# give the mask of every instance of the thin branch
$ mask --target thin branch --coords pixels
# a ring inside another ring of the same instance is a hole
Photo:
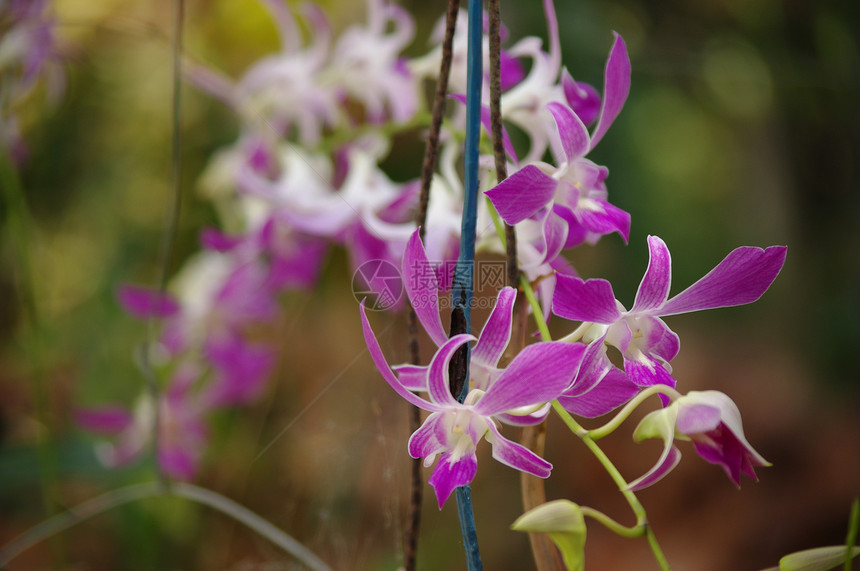
[[[301,562],[310,569],[317,571],[329,571],[329,567],[312,552],[296,540],[263,518],[232,500],[213,491],[186,483],[172,483],[168,486],[157,481],[133,485],[114,490],[84,502],[76,507],[45,520],[10,542],[0,550],[0,567],[6,565],[27,549],[52,536],[100,514],[125,504],[152,497],[171,496],[181,497],[212,508],[225,514],[249,528]]]
[[[431,125],[426,144],[421,177],[421,187],[416,222],[422,242],[424,238],[431,183],[438,163],[438,146],[447,96],[451,64],[453,57],[453,41],[459,7],[459,0],[449,0],[446,16],[446,29],[442,47],[442,55],[432,111]],[[423,501],[423,482],[421,464],[421,459],[414,459],[411,464],[409,520],[405,539],[404,558],[405,571],[414,571],[416,566],[418,537],[420,532],[421,508]],[[418,319],[414,308],[409,307],[408,330],[411,360],[414,365],[420,364],[420,348],[418,338]],[[421,425],[420,410],[416,407],[410,407],[409,432],[414,433]]]

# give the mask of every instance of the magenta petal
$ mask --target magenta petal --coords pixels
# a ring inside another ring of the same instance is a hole
[[[511,334],[512,314],[517,291],[510,287],[506,287],[499,291],[496,304],[484,327],[472,352],[471,357],[474,362],[495,368],[509,342]]]
[[[485,416],[489,416],[515,408],[550,401],[558,397],[572,382],[581,362],[585,349],[585,345],[563,342],[542,342],[527,346],[516,356],[474,407],[475,412]]]
[[[489,429],[487,440],[491,442],[493,458],[505,465],[541,478],[548,478],[552,469],[552,464],[548,462],[527,448],[503,437],[496,426],[492,423],[488,423]]]
[[[656,465],[644,475],[631,483],[628,489],[631,491],[637,491],[648,487],[656,483],[664,477],[679,463],[681,456],[680,451],[670,443],[665,449],[663,454]]]
[[[457,406],[458,402],[451,394],[450,390],[449,363],[455,352],[464,344],[476,338],[467,334],[460,334],[454,336],[439,348],[430,363],[428,374],[428,389],[431,401],[437,405],[452,406]]]
[[[490,199],[499,214],[507,224],[514,225],[537,213],[541,209],[551,202],[558,184],[556,180],[533,165],[528,165],[485,193]]]
[[[444,432],[444,427],[441,426],[441,421],[444,417],[444,413],[431,413],[424,422],[411,436],[408,442],[408,452],[412,458],[431,458],[443,451],[446,447],[439,435]]]
[[[439,313],[438,291],[439,287],[436,275],[436,268],[430,264],[420,239],[418,229],[412,235],[407,243],[401,266],[401,271],[407,295],[415,311],[418,318],[425,330],[436,345],[440,346],[446,342],[448,337],[444,330]]]
[[[545,242],[543,255],[545,261],[549,262],[557,258],[565,246],[568,240],[569,232],[568,223],[559,212],[567,209],[556,204],[548,211],[543,223],[543,235]]]
[[[547,108],[554,117],[561,139],[562,144],[568,163],[582,157],[588,152],[590,143],[588,131],[582,120],[568,107],[556,102],[547,104]]]
[[[428,391],[427,380],[427,367],[407,364],[392,367],[397,376],[398,382],[411,391]]]
[[[231,236],[222,232],[221,230],[214,228],[206,228],[201,232],[200,239],[200,243],[204,248],[221,252],[225,252],[233,249],[238,245],[242,243],[245,238],[244,236]]]
[[[567,319],[586,322],[609,324],[613,323],[621,317],[610,283],[606,280],[596,279],[584,281],[579,278],[558,274],[552,309],[554,314]]]
[[[515,57],[505,50],[500,50],[500,76],[501,90],[506,91],[521,82],[525,76],[525,72],[522,63]]]
[[[717,430],[708,433],[709,438],[704,440],[694,440],[695,451],[704,459],[710,463],[722,466],[727,475],[736,486],[740,486],[740,474],[745,474],[757,482],[758,479],[753,466],[761,466],[766,464],[758,460],[757,454],[751,452],[722,424]]]
[[[179,447],[165,446],[160,447],[158,453],[158,461],[159,465],[170,478],[186,481],[192,480],[197,472],[198,462],[198,458],[190,451]]]
[[[564,395],[571,397],[578,396],[588,392],[598,384],[614,367],[607,356],[605,343],[606,336],[605,332],[602,336],[594,340],[587,345],[580,367],[577,373],[575,381],[569,388],[564,391]]]
[[[670,289],[671,279],[671,259],[669,251],[664,241],[656,236],[648,236],[649,258],[649,264],[645,274],[639,286],[631,313],[639,312],[657,308],[667,300]]]
[[[138,318],[161,317],[168,317],[178,313],[180,305],[170,295],[150,288],[125,284],[118,288],[117,295],[120,303],[127,312]]]
[[[624,358],[624,369],[631,381],[641,387],[650,386],[657,384],[662,384],[674,388],[676,385],[676,381],[671,375],[661,361],[651,356],[639,353],[636,359],[630,359],[626,354]]]
[[[389,385],[402,397],[413,405],[425,410],[434,411],[440,410],[439,406],[420,398],[401,385],[389,367],[385,359],[380,347],[367,318],[364,306],[364,300],[360,305],[360,310],[364,339],[371,357],[380,373]]]
[[[130,411],[123,407],[116,405],[107,405],[95,408],[80,409],[74,412],[74,416],[77,423],[82,427],[88,430],[104,434],[117,434],[130,426],[133,421],[133,416]]]
[[[615,33],[615,40],[610,52],[606,65],[604,75],[604,95],[599,118],[595,131],[591,138],[591,148],[595,147],[605,134],[621,110],[629,93],[630,85],[631,66],[625,43],[621,36]]]
[[[593,418],[606,414],[629,401],[640,391],[640,387],[633,383],[624,372],[612,366],[611,368],[594,388],[583,394],[573,394],[563,393],[558,399],[561,405],[572,414],[588,418]]]
[[[734,250],[712,270],[702,278],[685,290],[666,302],[655,315],[670,315],[715,308],[740,305],[753,302],[762,296],[778,275],[784,263],[787,248],[783,246],[772,246],[766,249],[751,247],[741,247]]]
[[[474,453],[465,455],[458,460],[452,461],[450,453],[444,453],[441,457],[428,481],[436,493],[439,508],[440,510],[455,488],[469,484],[473,480],[477,470],[477,459]]]
[[[599,115],[601,104],[601,99],[599,93],[594,87],[587,83],[581,82],[576,82],[570,75],[566,67],[562,72],[562,85],[567,103],[585,125],[589,125],[595,121]]]
[[[607,235],[617,231],[624,238],[625,242],[629,242],[629,237],[631,222],[631,218],[629,213],[604,200],[598,199],[592,199],[596,203],[600,205],[601,210],[578,209],[577,213],[580,218],[580,223],[589,231],[599,235]]]

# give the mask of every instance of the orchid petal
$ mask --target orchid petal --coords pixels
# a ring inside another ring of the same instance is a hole
[[[513,360],[474,407],[475,412],[482,415],[489,416],[515,408],[550,401],[558,397],[565,388],[571,384],[582,359],[585,349],[585,345],[562,342],[541,342],[525,347]]]
[[[392,367],[397,376],[398,382],[411,391],[428,391],[427,375],[428,367],[407,364]]]
[[[597,118],[599,114],[601,105],[601,99],[599,94],[595,88],[589,84],[582,82],[576,82],[565,67],[562,71],[562,85],[565,98],[570,108],[574,111],[584,124],[588,125],[594,122]]]
[[[490,190],[485,191],[499,214],[507,224],[514,225],[533,215],[552,201],[558,182],[534,165],[529,165],[515,173]]]
[[[671,258],[668,248],[663,240],[656,236],[648,236],[649,258],[649,264],[645,274],[639,286],[631,313],[650,310],[658,307],[668,299],[671,281]]]
[[[667,475],[680,462],[681,454],[678,448],[669,444],[666,448],[655,466],[650,469],[647,473],[630,483],[627,489],[630,491],[638,491],[653,485]]]
[[[675,388],[677,382],[666,368],[661,361],[649,355],[637,351],[635,356],[632,358],[625,354],[624,359],[624,369],[631,381],[641,387],[649,386],[660,384]]]
[[[714,308],[734,306],[750,303],[760,298],[773,282],[784,264],[787,248],[783,246],[772,246],[766,249],[751,247],[741,247],[734,250],[711,271],[695,283],[662,305],[655,314],[664,316]]]
[[[432,459],[438,454],[447,448],[439,435],[444,433],[444,428],[441,424],[444,417],[444,413],[435,412],[430,414],[421,426],[413,433],[409,439],[407,448],[410,457],[417,459],[419,458]]]
[[[661,438],[664,442],[664,449],[656,464],[642,476],[629,484],[628,490],[634,491],[642,489],[656,483],[675,467],[680,460],[680,451],[673,445],[678,408],[677,403],[666,408],[655,411],[645,416],[634,431],[633,438],[637,443],[649,438]]]
[[[453,461],[450,453],[443,453],[428,481],[434,488],[440,510],[455,488],[469,484],[473,480],[477,470],[477,459],[474,452]]]
[[[631,223],[631,218],[629,213],[605,200],[593,198],[589,200],[600,207],[597,209],[577,208],[577,214],[581,225],[589,231],[600,236],[618,232],[628,243]],[[586,237],[592,242],[597,241],[591,237]]]
[[[177,313],[180,308],[179,304],[171,295],[153,289],[128,284],[118,287],[117,296],[120,303],[127,312],[138,318],[159,317],[168,317]]]
[[[184,481],[188,481],[193,479],[197,471],[199,459],[193,451],[184,448],[178,445],[170,445],[164,444],[157,450],[158,463],[166,475],[173,479]]]
[[[460,334],[452,337],[439,348],[430,363],[428,374],[428,390],[432,402],[445,407],[456,406],[460,403],[452,396],[449,382],[449,366],[451,359],[458,349],[467,342],[475,340],[474,336],[467,334]]]
[[[126,408],[116,405],[106,405],[98,407],[82,409],[75,411],[74,415],[76,422],[84,428],[88,430],[105,434],[117,434],[130,427],[134,420],[132,413]]]
[[[558,274],[555,292],[553,296],[553,313],[567,319],[586,322],[609,324],[616,322],[621,316],[610,284],[607,280],[595,279],[584,281],[579,278]]]
[[[363,334],[368,351],[378,370],[389,385],[402,397],[410,403],[420,408],[433,412],[443,409],[436,404],[425,400],[413,394],[399,382],[389,367],[386,361],[373,331],[367,318],[363,299],[360,306]]]
[[[579,117],[568,107],[562,104],[556,102],[552,102],[547,105],[547,108],[554,117],[561,139],[562,146],[568,163],[571,163],[577,159],[583,157],[588,151],[590,147],[590,143],[588,131],[585,125]]]
[[[558,399],[560,404],[567,410],[573,414],[588,418],[594,418],[606,414],[629,401],[640,391],[640,387],[633,383],[624,372],[612,366],[595,387],[583,394],[573,394],[563,393]]]
[[[496,304],[486,323],[472,352],[471,357],[472,361],[490,367],[496,366],[510,340],[511,335],[512,315],[516,294],[516,290],[510,287],[506,287],[499,291]]]
[[[607,61],[604,73],[604,89],[602,105],[597,125],[591,139],[591,148],[595,147],[603,137],[621,110],[629,93],[630,85],[631,66],[625,43],[622,37],[614,32],[615,39]]]
[[[444,344],[448,337],[444,330],[439,313],[438,291],[439,287],[434,268],[429,261],[419,236],[419,230],[416,230],[408,240],[401,265],[401,272],[407,294],[418,318],[427,333],[437,346]]]
[[[690,434],[701,433],[713,430],[717,428],[721,421],[721,414],[719,408],[705,403],[696,403],[680,407],[677,422],[677,431],[683,434]]]
[[[511,441],[502,436],[497,427],[493,423],[488,423],[489,431],[486,438],[492,445],[492,455],[498,462],[518,470],[543,478],[549,477],[553,465],[527,448],[517,443]]]

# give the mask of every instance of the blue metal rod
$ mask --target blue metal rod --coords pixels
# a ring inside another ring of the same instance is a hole
[[[483,74],[482,65],[482,36],[483,12],[481,0],[468,0],[468,32],[465,151],[464,158],[464,206],[462,218],[460,248],[452,290],[452,307],[462,311],[465,322],[465,332],[471,332],[471,322],[470,313],[473,295],[478,183],[478,147],[480,134],[481,96]],[[477,536],[469,486],[463,486],[455,490],[468,571],[478,571],[483,569],[477,542]],[[462,402],[468,392],[469,366],[469,353],[467,350],[465,383],[458,399]]]

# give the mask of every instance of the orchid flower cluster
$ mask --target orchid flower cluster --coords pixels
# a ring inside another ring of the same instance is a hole
[[[680,459],[676,441],[692,440],[703,459],[723,467],[734,484],[768,463],[746,442],[737,408],[725,394],[709,391],[680,394],[670,365],[680,348],[678,337],[662,319],[677,314],[749,303],[763,295],[784,265],[786,247],[741,247],[729,253],[713,270],[679,294],[670,297],[671,261],[668,247],[658,236],[647,237],[650,260],[630,310],[620,303],[607,280],[580,278],[564,253],[613,233],[630,240],[631,216],[609,200],[608,169],[588,158],[621,112],[630,89],[631,66],[624,40],[616,33],[606,62],[602,91],[577,79],[562,65],[558,26],[552,0],[545,0],[549,42],[527,37],[501,51],[502,121],[527,135],[527,148],[519,149],[504,135],[509,178],[498,182],[489,154],[482,157],[479,181],[487,200],[479,201],[477,252],[504,253],[499,219],[515,228],[522,288],[502,288],[480,335],[446,335],[440,316],[441,293],[451,286],[448,274],[417,275],[422,268],[441,266],[456,259],[464,190],[456,166],[463,152],[466,13],[460,14],[454,44],[449,117],[442,126],[440,164],[432,184],[422,242],[415,224],[419,181],[394,182],[379,165],[391,151],[391,138],[429,125],[423,85],[438,70],[442,49],[435,45],[423,56],[409,59],[402,52],[413,40],[415,26],[408,12],[382,0],[367,1],[367,22],[346,29],[336,38],[322,9],[306,3],[300,21],[282,0],[262,0],[281,35],[281,50],[258,61],[236,82],[202,65],[188,64],[187,81],[224,102],[240,119],[241,131],[235,144],[214,156],[200,183],[217,208],[224,226],[201,233],[202,251],[190,260],[165,293],[130,285],[119,289],[120,302],[131,315],[161,323],[159,345],[148,349],[164,388],[156,398],[144,396],[134,412],[117,405],[80,411],[83,425],[116,436],[99,450],[102,460],[116,466],[138,457],[157,430],[159,466],[172,478],[193,479],[207,442],[207,415],[221,409],[249,404],[261,396],[278,356],[259,330],[279,318],[279,297],[288,290],[313,288],[330,249],[344,247],[354,270],[371,261],[384,261],[400,268],[408,299],[437,350],[428,364],[388,364],[361,302],[361,325],[370,355],[384,380],[406,401],[430,414],[409,440],[408,453],[434,468],[429,480],[441,509],[455,488],[471,483],[477,472],[477,447],[486,439],[497,462],[539,477],[549,477],[553,465],[501,432],[504,426],[538,425],[552,411],[592,419],[622,407],[621,416],[652,394],[661,394],[665,406],[647,417],[633,435],[638,439],[662,437],[666,447],[652,470],[625,486],[630,492],[657,483]],[[531,309],[543,339],[519,349],[507,363],[516,298],[522,292],[535,296]],[[463,402],[451,395],[449,366],[456,351],[471,345],[468,387]],[[544,325],[550,313],[570,322],[570,333],[552,341]],[[489,80],[485,76],[483,120],[489,131]],[[384,287],[371,279],[369,290]]]
[[[59,67],[55,65],[58,56],[57,41],[55,35],[55,22],[50,13],[48,0],[2,0],[0,4],[0,147],[17,163],[22,163],[27,155],[27,148],[22,138],[21,123],[18,113],[18,108],[34,89],[40,79],[45,78],[48,83],[48,94],[56,98],[63,89],[63,75]]]

